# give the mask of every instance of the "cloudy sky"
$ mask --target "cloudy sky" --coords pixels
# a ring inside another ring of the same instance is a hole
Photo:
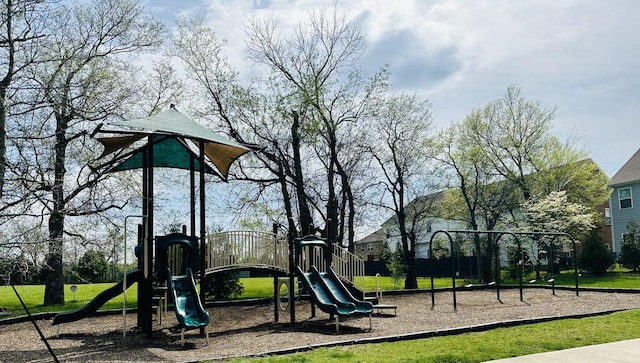
[[[552,133],[563,140],[574,138],[578,147],[586,151],[610,177],[640,148],[640,22],[637,18],[640,13],[640,1],[632,0],[493,0],[481,1],[423,0],[339,0],[335,1],[307,0],[197,0],[176,2],[172,0],[146,0],[145,7],[171,27],[177,14],[205,14],[212,28],[229,43],[228,53],[231,64],[242,72],[249,68],[244,53],[243,26],[251,17],[274,17],[280,20],[281,26],[293,29],[298,22],[307,18],[310,11],[336,4],[350,20],[356,23],[366,37],[367,51],[361,62],[366,69],[375,70],[386,64],[391,68],[393,90],[419,93],[431,101],[434,122],[440,127],[462,119],[474,109],[504,95],[508,85],[519,85],[525,98],[539,102],[545,108],[558,107]]]

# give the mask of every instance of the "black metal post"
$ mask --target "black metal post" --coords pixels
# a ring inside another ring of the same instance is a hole
[[[575,239],[570,235],[567,236],[572,240],[573,252],[573,256],[574,272],[575,282],[576,296],[579,296],[579,286],[578,277],[579,279],[578,272],[577,263],[576,244]]]
[[[278,322],[279,320],[279,309],[280,299],[278,281],[278,276],[274,274],[273,278],[274,294],[274,322]]]
[[[499,256],[498,243],[499,239],[502,235],[501,233],[496,240],[494,244],[495,271],[496,291],[497,296],[497,300],[501,302],[500,293],[500,265]],[[491,240],[492,232],[489,232],[488,235],[489,240]]]
[[[139,250],[137,255],[138,259],[138,270],[144,271],[144,261],[146,257],[144,253],[144,246],[146,238],[147,225],[150,220],[143,218],[142,223],[138,229],[138,235],[137,239],[138,243],[136,246]],[[142,215],[148,215],[148,181],[147,151],[143,151],[142,164],[142,194],[143,198],[142,207]],[[146,326],[145,321],[145,315],[143,300],[144,302],[143,293],[144,291],[143,286],[143,281],[142,279],[138,286],[137,297],[137,301],[139,302],[137,318],[137,328],[142,329]]]
[[[554,274],[555,270],[555,266],[554,245],[554,241],[556,237],[553,237],[550,242],[550,251],[549,256],[550,254],[551,273],[552,291],[552,295],[556,296],[555,289],[555,278]]]
[[[518,248],[518,255],[520,256],[522,265],[520,269],[519,270],[519,287],[520,301],[523,302],[523,277],[525,265],[525,261],[519,238],[516,237],[518,236],[513,236],[516,240]]]
[[[205,276],[206,268],[206,227],[205,204],[205,157],[204,150],[205,144],[203,140],[199,140],[199,153],[200,171],[199,175],[200,187],[200,254],[199,258],[200,268],[200,299],[204,307],[205,305],[205,296],[207,289],[207,284]],[[200,330],[200,334],[205,334],[205,329],[203,326]]]
[[[19,300],[22,306],[39,335],[53,359],[55,363],[59,362],[57,356],[50,345],[33,317],[19,294],[13,283],[11,283],[11,286]]]
[[[147,338],[152,339],[152,302],[153,295],[152,291],[153,273],[153,257],[154,217],[154,161],[154,139],[152,135],[148,135],[147,160],[147,181],[148,185],[147,190],[147,223],[143,248],[144,260],[145,258],[142,285],[143,292],[142,309],[145,316],[143,330],[145,331]]]
[[[429,244],[429,259],[430,267],[431,297],[432,306],[431,304],[431,310],[433,310],[435,305],[435,300],[434,279],[434,266],[432,249],[433,241],[435,234],[439,232],[437,231],[431,236]]]
[[[455,283],[456,275],[456,266],[454,254],[455,250],[453,240],[450,235],[447,232],[447,236],[449,239],[451,251],[452,269],[452,283],[453,301],[454,311],[458,312],[457,311],[457,307],[456,286],[456,281]]]
[[[196,236],[196,211],[195,188],[195,159],[194,154],[190,153],[190,211],[190,226],[191,236],[194,237]]]
[[[288,235],[289,249],[289,297],[290,323],[292,326],[295,325],[295,307],[294,303],[295,293],[295,284],[294,275],[297,270],[296,266],[297,260],[295,257],[294,239],[293,234],[292,236],[293,231],[289,231]]]

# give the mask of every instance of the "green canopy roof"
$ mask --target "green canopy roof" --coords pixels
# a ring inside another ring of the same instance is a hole
[[[181,140],[174,138],[169,138],[165,136],[153,136],[154,167],[163,167],[183,169],[189,170],[192,156],[194,158],[194,170],[200,170],[200,163],[197,156]],[[143,156],[144,150],[140,149],[115,167],[110,171],[121,171],[142,168],[143,162]],[[206,173],[219,175],[217,172],[205,163],[204,168]]]
[[[214,164],[221,177],[226,180],[231,165],[237,158],[250,151],[248,147],[219,135],[193,121],[181,113],[172,105],[170,109],[147,118],[137,119],[112,123],[114,125],[132,129],[119,134],[128,134],[124,136],[97,139],[105,146],[103,156],[131,146],[137,141],[150,134],[154,135],[154,157],[159,160],[154,161],[154,166],[162,166],[186,169],[190,168],[189,155],[191,151],[184,140],[190,140],[196,149],[202,147],[204,155]],[[117,166],[116,170],[124,170],[142,167],[142,154],[135,154]],[[161,136],[173,138],[182,141],[174,143],[167,143],[163,141],[159,145],[155,145],[158,140],[155,136]],[[198,163],[195,169],[199,169]],[[208,170],[214,171],[208,166]],[[163,151],[167,155],[162,155]]]

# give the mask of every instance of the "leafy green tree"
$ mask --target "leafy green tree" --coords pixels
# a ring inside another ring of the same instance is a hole
[[[493,173],[515,184],[524,200],[528,200],[536,196],[536,172],[552,169],[554,167],[567,164],[567,159],[573,159],[573,153],[567,154],[572,149],[563,147],[550,133],[551,123],[555,116],[555,108],[544,108],[538,103],[527,99],[522,96],[520,87],[514,86],[509,86],[506,93],[503,97],[490,102],[486,106],[474,110],[464,123],[472,145],[481,145],[479,152],[483,153],[490,164]],[[549,157],[553,153],[554,157]]]
[[[448,171],[450,180],[456,188],[446,191],[440,206],[442,216],[448,219],[463,221],[473,230],[483,229],[492,230],[514,210],[519,206],[520,202],[516,192],[516,186],[512,181],[504,179],[495,173],[488,154],[483,148],[483,144],[478,144],[473,131],[481,113],[475,111],[461,123],[456,123],[450,126],[444,133],[441,139],[443,143],[442,152],[437,159]],[[478,281],[491,281],[491,258],[494,254],[494,248],[491,235],[486,238],[481,238],[480,234],[474,234],[474,241],[478,266]]]
[[[452,125],[443,135],[444,151],[438,158],[449,173],[455,191],[447,193],[443,207],[447,218],[460,220],[469,224],[470,228],[492,230],[497,227],[516,228],[522,225],[521,213],[515,212],[522,209],[522,203],[545,196],[552,192],[567,191],[569,201],[594,209],[608,199],[606,175],[582,152],[575,149],[570,141],[562,142],[550,133],[555,115],[555,108],[546,108],[537,102],[525,99],[519,86],[508,86],[505,95],[473,110],[461,123]],[[493,236],[489,235],[486,244],[482,245],[478,235],[475,240],[479,260],[485,261],[479,268],[479,274],[485,279],[489,278],[490,266],[486,265],[492,259],[480,257],[493,255]]]
[[[584,240],[582,252],[578,259],[578,266],[580,269],[592,274],[603,274],[614,266],[615,262],[615,257],[612,251],[610,251],[606,243],[600,234],[600,228],[594,228],[588,237]]]
[[[637,271],[640,266],[640,225],[632,219],[627,225],[620,251],[619,262],[623,267],[633,269],[633,271]]]
[[[101,251],[89,250],[78,260],[77,269],[78,273],[81,277],[90,281],[91,282],[99,282],[104,280],[109,266],[105,254]]]

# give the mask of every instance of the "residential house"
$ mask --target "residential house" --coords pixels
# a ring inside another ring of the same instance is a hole
[[[444,198],[444,191],[417,198],[409,203],[406,207],[408,220],[414,211],[431,214],[421,219],[422,226],[418,226],[419,231],[416,249],[416,258],[429,258],[429,243],[434,232],[441,230],[465,230],[469,228],[468,224],[458,220],[448,219],[438,216],[438,208],[431,208]],[[356,242],[356,253],[360,254],[364,260],[377,260],[385,242],[393,251],[400,240],[396,217],[392,217],[383,222],[380,229]],[[591,164],[595,165],[593,172],[600,175],[594,175],[593,179],[602,175],[604,184],[607,178],[603,171],[589,158],[574,164],[579,166]],[[601,231],[602,236],[611,248],[611,236],[609,223],[605,223]],[[607,215],[609,201],[607,201],[596,208],[596,212],[603,216]],[[469,256],[474,253],[472,245],[464,244],[462,255]],[[564,257],[572,258],[572,250],[566,250]],[[637,187],[640,188],[640,174],[636,172]],[[638,165],[640,165],[640,157],[638,157]],[[565,186],[570,182],[564,181]],[[640,191],[635,194],[640,196]],[[582,190],[578,187],[574,190]],[[578,250],[582,246],[578,245]],[[444,234],[440,237],[445,238]]]
[[[382,223],[381,228],[360,240],[355,242],[356,254],[361,258],[365,260],[372,261],[379,260],[385,241],[391,251],[394,251],[400,240],[396,217],[394,216]],[[441,230],[466,229],[467,227],[465,223],[458,221],[451,220],[431,215],[429,215],[422,219],[418,227],[421,231],[418,234],[418,240],[416,244],[416,258],[429,258],[429,243],[434,232]],[[409,220],[413,215],[413,211],[427,212],[431,209],[423,207],[442,200],[444,192],[438,192],[430,195],[417,198],[409,203],[406,207],[407,213]],[[443,234],[441,237],[446,238]]]
[[[355,242],[355,254],[360,258],[366,261],[376,261],[380,259],[384,247],[385,233],[383,229],[378,229],[378,230],[368,235],[362,239]]]
[[[613,190],[610,196],[610,207],[609,216],[611,225],[613,245],[613,251],[618,254],[620,253],[622,242],[627,229],[627,224],[632,220],[640,224],[640,148],[613,176],[608,184]]]

